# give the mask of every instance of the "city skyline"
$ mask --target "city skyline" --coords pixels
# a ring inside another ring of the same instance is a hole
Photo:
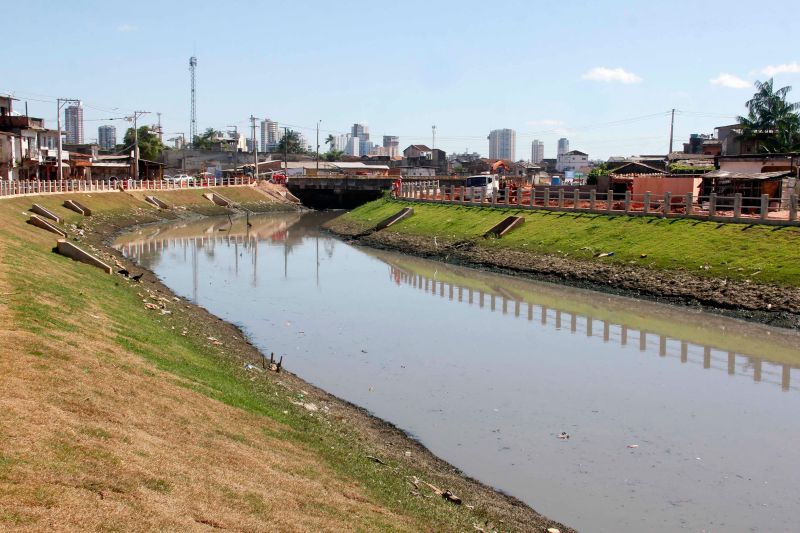
[[[30,106],[30,112],[55,125],[55,97],[80,97],[84,102],[84,120],[90,131],[107,122],[124,131],[130,124],[116,121],[137,109],[152,111],[145,120],[152,123],[160,110],[167,138],[189,130],[189,56],[198,57],[197,84],[198,131],[234,125],[247,132],[249,120],[267,101],[274,120],[312,138],[317,120],[322,119],[321,134],[346,135],[355,117],[371,126],[374,139],[397,134],[405,144],[432,144],[430,123],[437,124],[436,145],[448,152],[476,151],[487,155],[486,132],[503,126],[517,131],[516,153],[527,153],[534,138],[553,148],[560,136],[597,157],[667,152],[671,108],[676,108],[675,145],[688,141],[690,133],[713,133],[713,127],[731,123],[753,93],[752,81],[775,76],[777,85],[800,85],[800,66],[789,37],[778,33],[768,43],[729,41],[726,29],[743,23],[742,2],[692,4],[692,18],[687,22],[681,9],[664,11],[653,5],[580,6],[545,5],[532,15],[524,2],[506,2],[507,37],[502,44],[476,44],[470,38],[492,10],[479,2],[445,3],[425,7],[430,18],[447,22],[435,41],[420,27],[406,25],[401,17],[378,36],[363,35],[365,48],[382,46],[383,40],[403,38],[409,44],[387,51],[384,74],[356,80],[344,69],[315,52],[324,49],[334,56],[347,48],[336,35],[368,23],[375,10],[337,10],[320,3],[311,10],[301,6],[245,4],[252,15],[302,19],[307,28],[302,43],[273,41],[269,54],[244,52],[233,57],[196,38],[192,29],[214,15],[215,7],[195,5],[189,12],[177,5],[142,2],[141,14],[90,1],[77,8],[38,1],[6,7],[10,19],[21,19],[29,9],[47,10],[41,31],[60,35],[64,43],[54,55],[46,42],[33,42],[25,54],[7,57],[7,71],[0,92],[11,92]],[[680,77],[658,66],[679,56],[693,57],[694,44],[649,34],[648,21],[657,16],[664,24],[681,24],[709,41],[728,41],[731,52],[713,63],[693,59],[682,63]],[[515,73],[515,83],[493,83],[492,90],[465,75],[474,64],[491,63],[494,69]],[[275,71],[290,72],[299,63],[326,83],[289,83],[274,76]],[[221,88],[214,80],[242,69],[255,73],[248,83]],[[534,24],[535,20],[558,20],[569,15],[572,33],[581,39],[563,38],[557,24]],[[150,72],[158,82],[132,83],[131,69]],[[215,18],[221,35],[236,30],[238,21]],[[747,20],[751,31],[769,31],[770,21]],[[11,27],[7,31],[12,42],[25,39],[23,28]],[[531,56],[530,27],[537,27],[537,55]],[[257,37],[244,35],[242,50],[256,49]],[[82,69],[73,69],[61,54],[83,60]],[[46,88],[35,81],[42,68],[50,73]],[[186,24],[177,29],[166,23],[180,13]],[[98,36],[114,44],[97,51],[93,45]],[[540,72],[547,72],[553,83],[541,83]],[[410,59],[418,55],[427,58],[420,65]],[[605,39],[624,31],[625,39]],[[402,87],[396,83],[398,73],[403,73]],[[713,26],[698,22],[715,19]],[[586,47],[586,41],[603,43]],[[28,55],[39,57],[33,64]]]

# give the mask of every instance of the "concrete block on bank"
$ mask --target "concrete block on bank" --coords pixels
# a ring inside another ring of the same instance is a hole
[[[91,265],[101,269],[110,275],[112,272],[112,267],[108,265],[99,259],[66,240],[60,239],[57,241],[56,252],[71,259]]]
[[[65,238],[67,237],[67,233],[63,230],[51,222],[35,214],[28,220],[28,223],[35,226],[46,230]]]
[[[378,223],[376,227],[376,231],[384,229],[391,226],[396,223],[414,214],[413,208],[409,207],[406,207],[397,213]]]
[[[215,192],[209,192],[203,194],[203,198],[204,197],[215,204],[219,206],[226,207],[230,207],[234,204],[231,201]]]
[[[147,202],[161,209],[170,209],[170,206],[161,200],[154,196],[146,195],[144,198],[146,202]]]
[[[524,223],[524,218],[517,216],[509,216],[499,223],[487,231],[484,235],[485,238],[493,235],[499,238],[503,236],[512,230]]]
[[[62,222],[61,218],[47,209],[42,206],[38,204],[33,204],[30,211],[36,214],[46,218],[55,221],[57,224]]]
[[[84,216],[91,216],[92,214],[91,210],[87,207],[74,200],[68,200],[64,202],[64,207],[76,212]]]

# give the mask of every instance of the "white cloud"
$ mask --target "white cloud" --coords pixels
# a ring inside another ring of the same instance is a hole
[[[132,25],[126,24],[122,24],[117,27],[117,31],[120,32],[132,32],[137,30],[137,27]]]
[[[642,78],[631,72],[625,71],[622,67],[615,68],[599,67],[595,67],[582,75],[582,79],[595,81],[610,82],[619,82],[625,84],[641,83]]]
[[[775,74],[790,73],[795,74],[800,73],[800,63],[793,61],[795,62],[776,65],[772,65],[764,67],[761,71],[764,75],[770,76],[774,76]]]
[[[715,78],[709,80],[711,84],[718,85],[729,88],[740,89],[751,87],[751,83],[734,75],[726,73],[721,73]]]

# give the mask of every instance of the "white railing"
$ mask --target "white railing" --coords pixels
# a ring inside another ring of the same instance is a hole
[[[78,192],[102,192],[148,190],[171,190],[208,188],[224,186],[244,186],[252,184],[254,180],[248,177],[227,178],[195,180],[190,182],[176,182],[164,180],[34,180],[16,180],[12,181],[0,180],[0,197],[27,195],[54,194]]]
[[[515,187],[489,191],[484,187],[440,186],[437,181],[405,183],[401,186],[400,198],[405,200],[497,208],[509,208],[569,212],[584,212],[604,214],[702,219],[722,222],[759,223],[782,225],[799,225],[798,212],[800,208],[797,194],[791,194],[784,198],[766,196],[749,197],[738,194],[730,196],[720,196],[714,193],[697,197],[691,193],[673,194],[668,192],[661,194],[647,192],[635,195],[630,192],[618,193],[592,190],[566,189],[558,187]]]

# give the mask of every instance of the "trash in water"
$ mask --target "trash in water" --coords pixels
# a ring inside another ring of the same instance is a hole
[[[627,448],[635,449],[639,447],[637,444],[631,444],[627,445]]]
[[[570,436],[569,434],[565,432],[561,432],[558,436],[559,439],[566,440],[570,438]]]

